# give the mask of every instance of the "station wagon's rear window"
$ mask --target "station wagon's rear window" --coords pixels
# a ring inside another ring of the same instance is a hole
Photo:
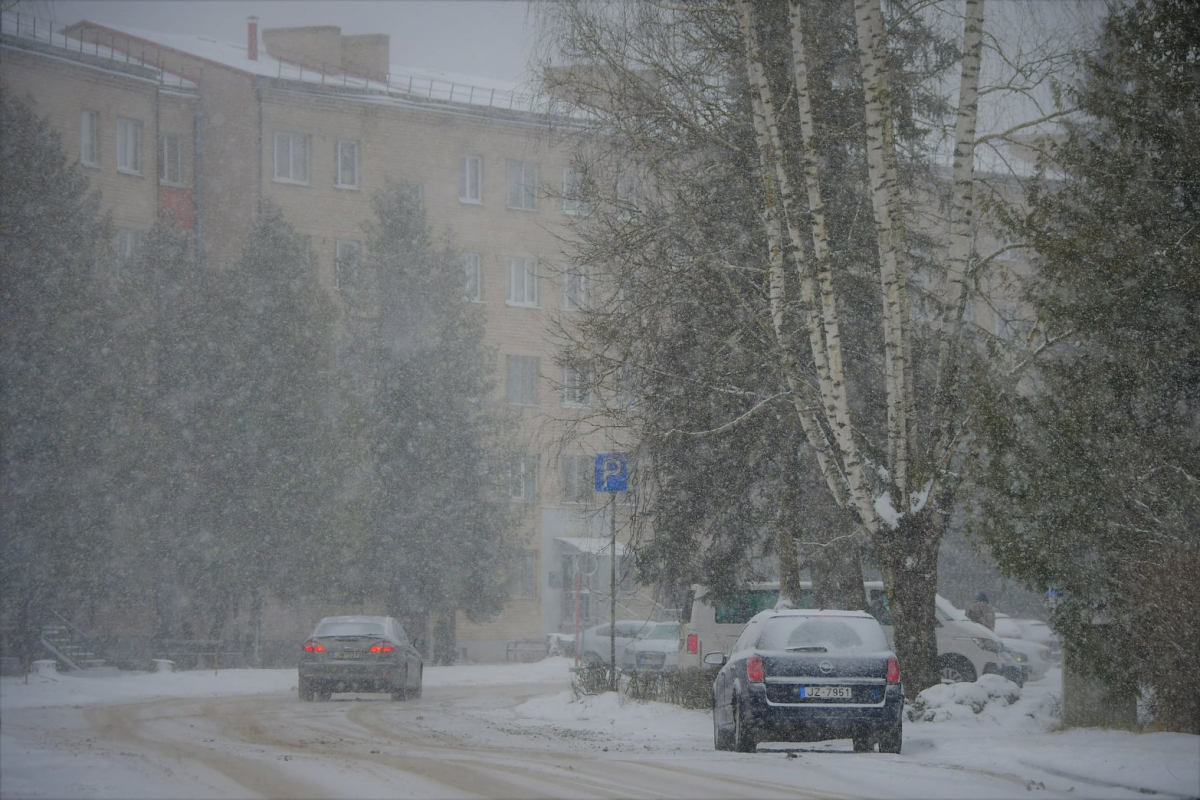
[[[765,650],[805,650],[817,652],[874,652],[887,650],[888,646],[883,631],[874,619],[849,617],[797,616],[782,616],[768,619],[759,638],[757,646]]]

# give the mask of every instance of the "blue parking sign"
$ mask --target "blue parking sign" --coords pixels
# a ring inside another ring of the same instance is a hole
[[[626,453],[608,453],[596,455],[595,460],[594,482],[595,490],[599,492],[614,492],[627,491],[628,485],[628,462]]]

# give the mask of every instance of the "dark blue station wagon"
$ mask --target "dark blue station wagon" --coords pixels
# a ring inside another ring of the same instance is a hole
[[[851,738],[855,751],[901,752],[903,695],[898,662],[878,621],[864,611],[802,610],[769,610],[758,613],[747,623],[728,657],[719,652],[705,654],[704,663],[722,666],[712,686],[715,749],[753,752],[759,742],[774,741],[801,742]]]

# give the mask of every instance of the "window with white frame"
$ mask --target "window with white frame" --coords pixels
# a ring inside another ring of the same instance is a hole
[[[96,167],[100,165],[99,127],[99,111],[83,110],[81,116],[80,161],[84,165]]]
[[[273,136],[274,158],[274,181],[305,184],[309,183],[309,137],[304,134],[285,132],[276,132]]]
[[[479,253],[464,253],[462,256],[464,272],[464,299],[473,302],[482,302],[482,260]]]
[[[636,405],[636,389],[633,368],[627,364],[622,364],[617,367],[615,378],[616,388],[616,403],[619,408],[630,408]]]
[[[616,188],[616,199],[619,205],[630,208],[634,207],[636,203],[638,191],[639,181],[637,174],[631,171],[625,170],[618,173]]]
[[[537,596],[537,550],[522,550],[514,556],[514,560],[510,569],[509,582],[509,595],[514,598],[533,598]]]
[[[482,159],[478,156],[465,156],[460,159],[460,189],[459,200],[465,203],[478,204],[482,202]]]
[[[563,275],[563,306],[565,310],[572,311],[578,310],[586,306],[588,287],[588,274],[585,268],[578,266],[572,266]]]
[[[140,175],[142,167],[142,153],[141,148],[142,122],[133,119],[118,117],[117,122],[117,169],[121,172]]]
[[[563,470],[564,500],[569,503],[586,503],[591,500],[594,489],[594,457],[586,455],[577,455],[563,456]]]
[[[563,369],[562,392],[562,407],[587,407],[591,405],[592,380],[590,367],[577,365],[565,365]]]
[[[518,160],[508,160],[507,165],[507,206],[514,209],[535,210],[536,206],[538,179],[537,163]]]
[[[336,143],[336,158],[335,185],[339,188],[358,188],[359,180],[359,142],[352,140],[339,139]]]
[[[122,274],[131,266],[137,257],[142,241],[142,232],[135,229],[123,228],[116,228],[116,278],[121,278]]]
[[[177,186],[182,185],[182,138],[181,134],[162,133],[159,138],[158,179],[161,184]]]
[[[508,284],[507,302],[511,305],[531,307],[536,307],[538,302],[537,285],[537,262],[536,258],[514,257],[507,258]]]
[[[335,281],[337,288],[345,292],[354,293],[360,288],[360,281],[359,266],[361,255],[361,243],[354,240],[335,240]]]
[[[530,503],[535,502],[537,497],[537,476],[538,458],[536,454],[528,454],[518,453],[509,456],[506,469],[507,491],[509,498],[514,501]]]
[[[506,355],[506,399],[508,404],[516,405],[537,406],[537,381],[539,369],[539,361],[537,357],[526,356]]]
[[[584,189],[582,177],[579,171],[571,167],[564,167],[563,172],[563,187],[562,192],[564,213],[571,215],[587,215],[590,211],[590,204],[584,199]]]

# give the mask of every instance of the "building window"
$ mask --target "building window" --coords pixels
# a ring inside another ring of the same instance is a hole
[[[360,281],[359,266],[361,254],[361,246],[358,241],[350,240],[335,240],[335,282],[338,289],[353,294],[360,288]]]
[[[474,302],[482,302],[482,267],[481,256],[476,253],[464,253],[462,257],[464,270],[464,299]]]
[[[531,503],[536,501],[537,493],[537,473],[538,459],[536,454],[512,454],[508,460],[506,473],[507,479],[507,491],[510,499],[514,501]]]
[[[339,188],[358,188],[359,160],[359,145],[357,141],[345,140],[338,140],[336,144],[336,164],[335,185]]]
[[[273,137],[274,147],[274,180],[278,181],[305,184],[309,182],[308,156],[309,144],[308,135],[292,133],[275,133]]]
[[[563,212],[572,215],[585,215],[590,213],[590,205],[584,198],[584,188],[582,176],[576,169],[566,166],[563,170]]]
[[[537,594],[537,551],[531,550],[523,550],[515,556],[510,573],[509,593],[512,598],[535,598]]]
[[[507,302],[511,305],[531,307],[536,307],[538,302],[537,291],[537,260],[533,258],[507,258],[508,272],[508,289]]]
[[[141,143],[142,123],[137,120],[117,117],[117,171],[141,175]]]
[[[83,110],[81,118],[80,160],[83,165],[96,167],[100,165],[99,128],[99,111]]]
[[[635,173],[628,171],[622,171],[618,174],[616,189],[616,198],[619,204],[633,206],[636,202],[639,181],[638,177]]]
[[[478,156],[465,156],[460,159],[460,191],[459,198],[461,202],[478,204],[482,202],[481,186],[482,180],[482,159]]]
[[[510,160],[507,163],[507,204],[510,208],[526,210],[536,210],[537,180],[537,165],[533,162]]]
[[[634,376],[634,370],[629,364],[622,364],[617,368],[615,377],[616,387],[616,403],[619,408],[628,409],[636,405],[637,397]]]
[[[116,232],[116,278],[120,279],[132,265],[137,257],[142,241],[142,232],[134,229],[118,228]]]
[[[586,270],[581,267],[573,267],[563,274],[563,288],[564,292],[563,303],[564,310],[573,311],[583,308],[586,304],[588,285],[588,276]]]
[[[587,503],[592,497],[594,489],[594,458],[587,455],[568,455],[563,457],[564,501],[571,503]]]
[[[538,358],[529,356],[506,355],[506,395],[507,403],[514,405],[537,406],[537,381],[539,369]]]
[[[563,367],[562,403],[563,407],[587,407],[591,405],[591,394],[592,388],[591,369],[585,366],[575,366],[569,365]]]
[[[159,138],[158,181],[163,184],[177,186],[182,185],[182,136],[178,134],[161,134]]]

